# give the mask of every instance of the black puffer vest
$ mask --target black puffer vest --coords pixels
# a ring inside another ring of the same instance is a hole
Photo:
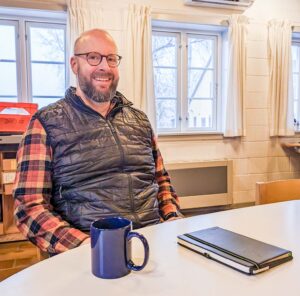
[[[155,179],[155,164],[152,152],[152,131],[150,123],[144,113],[131,107],[132,103],[126,100],[124,96],[118,92],[114,98],[115,106],[105,118],[87,106],[83,102],[75,93],[75,89],[71,88],[67,90],[65,98],[41,110],[35,115],[41,122],[49,137],[53,153],[52,172],[53,190],[51,202],[55,210],[65,220],[75,227],[84,231],[88,231],[92,221],[98,218],[103,217],[120,215],[133,221],[134,229],[159,222],[158,200],[157,200],[158,186]]]

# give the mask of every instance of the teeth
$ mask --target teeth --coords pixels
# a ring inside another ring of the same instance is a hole
[[[113,75],[107,72],[101,71],[97,71],[99,72],[94,72],[92,75],[92,79],[97,80],[95,81],[107,82],[113,79]]]
[[[103,78],[95,77],[95,80],[100,81],[108,81],[111,79],[107,78]]]

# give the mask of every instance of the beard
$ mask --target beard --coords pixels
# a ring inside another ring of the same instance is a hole
[[[89,79],[83,75],[81,73],[80,68],[78,71],[78,83],[80,88],[87,98],[95,102],[100,103],[108,102],[112,100],[116,93],[117,86],[118,84],[118,80],[116,80],[113,74],[102,71],[100,71],[93,73]],[[111,84],[108,90],[106,91],[97,90],[95,86],[94,87],[91,80],[95,78],[107,78],[112,80]]]

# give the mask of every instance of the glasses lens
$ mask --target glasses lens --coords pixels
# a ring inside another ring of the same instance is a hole
[[[100,65],[101,60],[101,56],[100,54],[95,52],[92,52],[87,55],[87,60],[90,65],[97,66],[99,63]]]
[[[114,67],[118,66],[120,61],[120,59],[118,55],[111,54],[107,56],[107,62],[109,66]]]

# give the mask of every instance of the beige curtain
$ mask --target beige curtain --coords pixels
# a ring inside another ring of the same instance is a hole
[[[152,57],[152,45],[151,38],[152,40],[151,25],[151,8],[148,6],[134,4],[130,4],[126,13],[126,57],[126,72],[127,86],[126,93],[129,99],[133,102],[135,107],[141,109],[147,114],[152,125],[155,131],[156,124],[154,88]]]
[[[228,62],[227,83],[227,88],[225,97],[224,108],[225,113],[223,119],[224,117],[224,137],[230,137],[245,136],[245,103],[244,105],[246,78],[246,45],[247,25],[248,21],[247,17],[240,15],[232,15],[228,21],[229,22],[228,35]]]
[[[270,108],[270,136],[287,136],[294,135],[293,114],[293,97],[292,74],[292,58],[291,54],[292,28],[290,22],[288,21],[271,20],[268,24],[268,44],[269,66],[270,77],[269,78],[269,92],[268,92]]]
[[[69,56],[71,57],[73,54],[73,46],[75,41],[79,36],[83,32],[90,29],[97,28],[102,28],[103,24],[102,11],[101,6],[94,1],[84,0],[66,0],[67,6],[68,15],[67,28],[67,40]],[[70,70],[70,75],[69,85],[76,85],[76,80],[74,75]]]

